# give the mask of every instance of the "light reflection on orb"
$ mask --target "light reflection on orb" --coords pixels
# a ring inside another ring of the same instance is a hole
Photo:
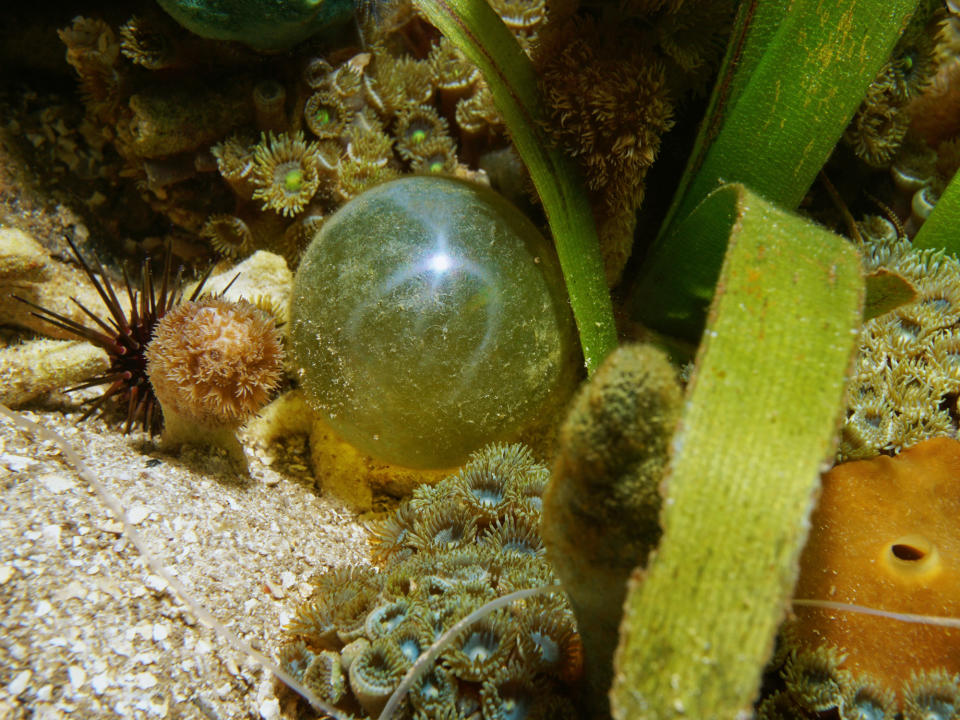
[[[427,269],[436,274],[443,274],[453,266],[453,262],[449,255],[443,251],[437,251],[427,257],[426,265]]]
[[[577,352],[571,316],[554,252],[528,219],[495,192],[459,181],[427,176],[405,178],[374,187],[346,204],[324,224],[307,249],[295,278],[290,337],[305,393],[343,437],[364,452],[389,462],[412,467],[445,467],[462,462],[470,452],[491,441],[510,438],[533,421],[557,391],[572,384]]]

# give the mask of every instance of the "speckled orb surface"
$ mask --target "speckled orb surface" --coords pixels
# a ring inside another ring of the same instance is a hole
[[[376,186],[347,203],[323,225],[304,254],[294,282],[291,316],[292,349],[306,394],[345,439],[376,458],[411,467],[447,467],[463,462],[468,454],[490,441],[512,437],[536,418],[556,391],[573,383],[577,355],[574,327],[558,263],[552,248],[527,218],[494,191],[453,179],[425,176],[404,178]]]

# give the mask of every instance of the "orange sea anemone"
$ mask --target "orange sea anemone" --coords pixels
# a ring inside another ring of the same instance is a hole
[[[282,377],[282,348],[279,334],[272,319],[266,313],[243,301],[231,302],[217,296],[184,303],[165,315],[158,325],[146,351],[147,371],[157,397],[163,407],[165,421],[170,413],[202,426],[237,426],[262,407],[279,384]]]

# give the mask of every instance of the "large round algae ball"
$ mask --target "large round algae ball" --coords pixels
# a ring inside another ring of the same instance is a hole
[[[461,463],[470,453],[490,441],[510,437],[532,422],[558,390],[572,383],[576,353],[575,332],[554,250],[525,216],[492,190],[455,180],[427,176],[405,178],[376,186],[348,202],[324,224],[305,252],[294,282],[291,324],[292,347],[306,394],[342,436],[364,452],[391,463],[413,467],[443,467]]]

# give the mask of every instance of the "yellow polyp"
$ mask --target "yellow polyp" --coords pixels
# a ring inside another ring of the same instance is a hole
[[[343,439],[322,419],[315,416],[310,433],[310,457],[317,483],[325,493],[337,498],[360,513],[374,509],[377,497],[384,495],[398,497],[408,495],[419,485],[438,481],[450,473],[450,469],[426,470],[408,468],[380,461],[365,455]]]

